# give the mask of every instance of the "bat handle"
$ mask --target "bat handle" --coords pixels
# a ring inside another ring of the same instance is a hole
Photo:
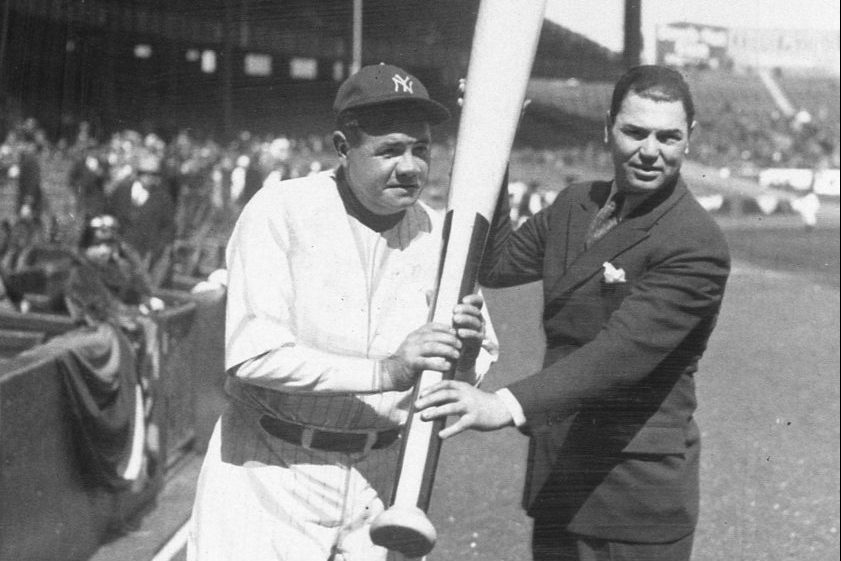
[[[401,441],[401,450],[391,506],[381,513],[372,521],[369,531],[372,542],[393,551],[397,551],[409,557],[422,557],[431,551],[437,539],[437,532],[424,511],[428,508],[441,445],[437,434],[445,424],[443,420],[428,422],[420,420],[420,413],[412,408]],[[416,385],[413,400],[417,398],[420,388],[430,385],[441,379],[441,372],[424,372]]]

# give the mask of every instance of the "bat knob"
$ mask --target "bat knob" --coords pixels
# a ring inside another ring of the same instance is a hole
[[[399,552],[408,557],[421,557],[429,553],[435,545],[437,534],[435,529],[424,512],[416,507],[395,506],[384,511],[372,521],[369,532],[373,543],[391,550]]]

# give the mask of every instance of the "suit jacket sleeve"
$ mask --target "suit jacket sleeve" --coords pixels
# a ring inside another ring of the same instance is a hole
[[[491,288],[504,288],[541,280],[546,237],[549,231],[550,209],[543,209],[514,232],[509,215],[509,208],[507,189],[503,188],[496,208],[479,274],[479,284]]]
[[[508,388],[520,403],[530,424],[540,424],[549,416],[560,419],[574,413],[590,400],[604,399],[642,380],[662,363],[668,363],[675,350],[688,351],[682,344],[697,329],[710,330],[719,308],[729,270],[729,258],[726,246],[719,231],[709,229],[693,235],[680,236],[681,243],[662,244],[651,252],[644,273],[631,285],[629,294],[592,340],[535,374],[511,384]],[[688,352],[695,352],[699,359],[703,349],[689,347]]]

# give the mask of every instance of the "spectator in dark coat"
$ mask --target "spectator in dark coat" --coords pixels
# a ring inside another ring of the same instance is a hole
[[[140,256],[129,246],[120,240],[118,236],[119,226],[115,218],[109,215],[100,215],[93,218],[87,222],[80,241],[80,251],[111,293],[122,303],[130,305],[139,305],[145,303],[152,295],[151,281]]]
[[[81,155],[74,163],[68,175],[68,184],[75,198],[77,218],[87,221],[104,212],[106,199],[104,189],[106,174],[105,167],[96,155],[90,151]]]
[[[27,130],[20,134],[19,145],[18,176],[18,188],[16,202],[16,211],[19,218],[32,221],[39,224],[43,208],[43,193],[41,183],[41,167],[38,155],[38,149],[34,138]]]
[[[157,287],[166,281],[170,271],[172,245],[174,241],[176,228],[175,218],[176,210],[174,201],[164,185],[161,176],[161,163],[158,157],[147,152],[140,152],[137,157],[133,174],[119,183],[106,201],[106,212],[116,218],[120,225],[120,235],[123,240],[137,251],[149,272],[153,287]]]

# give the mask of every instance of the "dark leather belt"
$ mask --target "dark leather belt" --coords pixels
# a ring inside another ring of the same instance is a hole
[[[381,431],[359,432],[340,432],[320,430],[281,420],[264,414],[259,421],[262,428],[269,434],[287,442],[313,449],[325,451],[349,453],[360,453],[370,449],[381,449],[389,446],[399,438],[400,433],[399,429],[393,429]]]

